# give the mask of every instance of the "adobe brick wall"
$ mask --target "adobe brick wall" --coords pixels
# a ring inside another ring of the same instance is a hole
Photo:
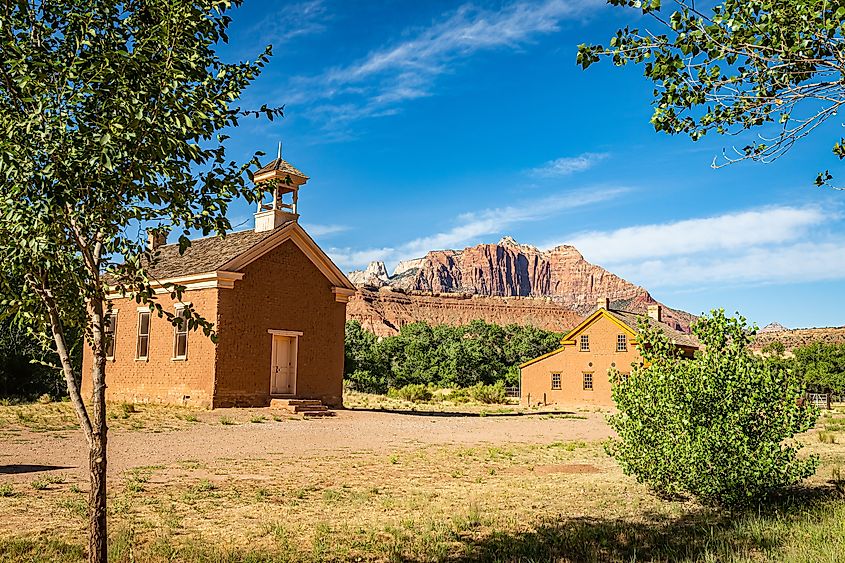
[[[589,335],[590,345],[590,352],[581,352],[578,341],[574,346],[568,345],[563,351],[521,369],[521,402],[526,405],[530,393],[531,405],[543,401],[544,392],[547,404],[573,405],[589,405],[612,407],[611,388],[608,373],[613,363],[620,372],[627,373],[631,372],[631,364],[641,362],[641,356],[632,343],[632,337],[628,334],[628,352],[616,352],[617,336],[624,332],[620,327],[610,320],[602,316],[581,333]],[[583,390],[583,373],[593,371],[593,391]],[[561,372],[561,390],[551,390],[551,374],[555,372]]]
[[[136,360],[138,317],[138,304],[129,297],[113,300],[113,309],[117,311],[114,360],[107,361],[106,371],[107,401],[145,402],[193,405],[211,407],[216,357],[215,345],[201,331],[189,332],[187,360],[173,360],[174,340],[174,327],[164,318],[159,318],[154,311],[151,316],[149,357],[147,361]],[[190,303],[205,319],[215,322],[217,318],[217,289],[187,290],[183,295],[183,300]],[[83,397],[90,397],[92,356],[90,348],[86,344],[83,354],[82,383]],[[174,311],[174,302],[168,294],[158,295],[158,301],[166,309]]]
[[[296,396],[302,398],[316,398],[331,406],[342,406],[344,346],[345,303],[337,302],[327,279],[293,242],[288,241],[244,268],[244,278],[235,283],[234,289],[220,290],[218,314],[220,337],[218,351],[216,392],[213,407],[269,405],[272,338],[267,329],[300,331],[297,367]]]

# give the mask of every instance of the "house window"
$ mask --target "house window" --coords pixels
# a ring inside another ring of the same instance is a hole
[[[627,336],[624,334],[619,334],[617,337],[617,352],[622,352],[627,351]]]
[[[589,391],[593,390],[593,372],[583,372],[583,389]]]
[[[151,315],[149,311],[139,311],[137,345],[136,359],[145,360],[148,358],[149,348],[150,324]]]
[[[551,390],[561,390],[561,373],[551,373]]]
[[[183,360],[187,358],[188,334],[188,322],[189,316],[188,311],[185,307],[181,307],[176,310],[176,315],[178,322],[174,327],[174,359]]]
[[[110,313],[105,316],[104,323],[104,336],[105,340],[104,345],[106,358],[110,360],[114,360],[115,350],[115,338],[117,319],[117,314],[113,313]]]
[[[583,351],[588,351],[590,350],[589,343],[589,335],[581,335],[580,340],[580,350]]]

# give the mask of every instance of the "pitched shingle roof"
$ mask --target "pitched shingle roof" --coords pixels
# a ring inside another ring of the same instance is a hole
[[[147,273],[151,279],[159,280],[215,271],[231,260],[245,252],[291,222],[286,222],[275,229],[261,232],[250,230],[228,233],[225,237],[213,236],[193,240],[183,255],[179,255],[179,244],[170,244],[159,247],[156,252],[156,256],[151,264],[147,266]]]
[[[274,171],[278,171],[308,179],[306,175],[288,162],[281,158],[277,158],[261,168],[253,175],[255,176]]]
[[[646,316],[646,320],[652,328],[657,328],[672,342],[678,345],[698,348],[700,345],[695,335],[686,333],[678,330],[665,323],[657,321],[650,317]],[[638,320],[645,315],[628,311],[613,309],[608,311],[612,315],[636,332],[638,332]]]

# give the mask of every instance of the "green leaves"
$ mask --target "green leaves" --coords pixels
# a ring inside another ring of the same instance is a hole
[[[697,141],[709,131],[734,135],[759,127],[765,142],[714,163],[716,167],[744,159],[769,162],[786,153],[794,143],[814,131],[817,126],[834,116],[845,101],[845,88],[841,79],[845,69],[845,9],[839,3],[814,0],[803,2],[781,2],[774,0],[724,0],[708,9],[683,0],[664,10],[659,1],[611,0],[610,4],[635,8],[649,15],[653,25],[642,31],[626,28],[619,30],[606,47],[599,45],[579,45],[576,62],[585,69],[603,57],[610,58],[614,65],[643,64],[644,75],[655,84],[652,123],[657,131],[673,134],[685,134]],[[829,174],[819,174],[815,183],[825,186],[831,179]],[[833,152],[842,159],[842,152],[837,143]]]
[[[510,325],[504,327],[477,320],[462,326],[432,325],[422,322],[411,323],[401,327],[399,334],[380,339],[366,330],[356,321],[348,321],[346,327],[346,358],[345,369],[346,379],[356,388],[363,391],[386,392],[389,387],[398,388],[410,384],[435,384],[441,386],[467,387],[481,383],[492,383],[505,380],[514,385],[518,377],[518,365],[527,360],[544,354],[558,347],[562,335],[533,327]]]
[[[747,348],[753,333],[742,318],[728,318],[721,309],[699,320],[693,330],[705,348],[692,359],[682,359],[663,334],[642,322],[639,346],[646,363],[635,367],[627,380],[611,372],[614,400],[620,412],[609,419],[619,438],[608,445],[608,451],[617,458],[624,470],[659,493],[670,496],[691,495],[706,503],[733,506],[752,503],[775,491],[795,484],[815,471],[818,459],[797,457],[800,445],[793,440],[794,435],[812,428],[818,414],[816,410],[803,404],[803,382],[780,364],[753,355]]]
[[[215,52],[230,20],[224,12],[241,1],[177,0],[126,3],[117,0],[49,1],[9,3],[0,13],[0,210],[0,250],[4,257],[0,271],[0,301],[14,302],[17,318],[25,320],[41,346],[55,346],[46,317],[46,297],[56,304],[59,326],[75,328],[92,346],[103,322],[97,311],[108,308],[107,294],[112,291],[128,295],[176,323],[173,312],[162,310],[147,269],[156,256],[147,250],[145,231],[152,228],[179,233],[179,250],[185,252],[190,244],[188,234],[223,234],[232,227],[225,216],[230,203],[240,197],[253,202],[257,194],[248,173],[259,165],[256,157],[242,164],[227,158],[225,129],[235,126],[244,112],[236,103],[269,59],[269,48],[259,53],[254,61],[226,63]],[[189,309],[188,327],[214,337],[213,324]],[[281,109],[264,107],[260,115],[282,116]],[[184,287],[168,287],[174,299],[181,299]]]

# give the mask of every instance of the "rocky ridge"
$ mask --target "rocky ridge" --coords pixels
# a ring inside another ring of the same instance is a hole
[[[376,334],[393,334],[402,325],[415,320],[459,324],[478,318],[489,322],[529,324],[555,330],[568,330],[595,308],[596,300],[607,296],[615,308],[645,313],[647,305],[657,303],[647,291],[586,260],[574,246],[563,245],[547,251],[517,243],[512,237],[506,237],[495,244],[482,244],[460,250],[441,250],[428,252],[425,257],[400,263],[392,276],[387,276],[385,264],[379,262],[371,263],[365,270],[352,272],[349,277],[362,290],[348,302],[347,317],[358,320]],[[687,331],[694,317],[687,313],[664,307],[664,321],[677,328]]]

